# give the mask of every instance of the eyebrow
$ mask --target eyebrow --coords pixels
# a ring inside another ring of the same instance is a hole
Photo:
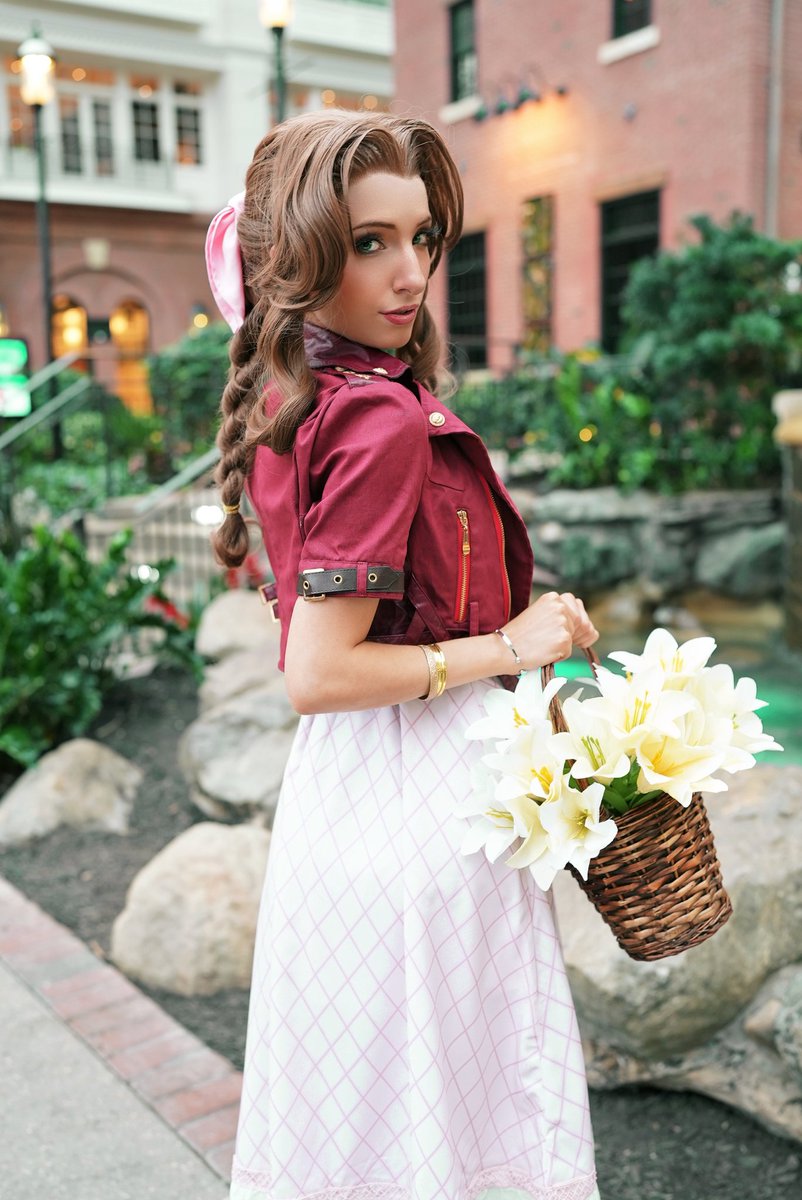
[[[393,230],[397,228],[395,224],[391,222],[368,220],[351,227],[353,232],[359,229],[366,228],[381,228]],[[425,225],[433,223],[433,218],[427,214],[427,216],[421,219],[417,224],[420,225]]]

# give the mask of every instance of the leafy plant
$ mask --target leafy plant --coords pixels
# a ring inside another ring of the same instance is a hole
[[[591,350],[532,359],[501,379],[461,386],[453,407],[493,447],[506,449],[515,457],[527,449],[539,450],[540,471],[548,484],[577,487],[616,486],[626,491],[638,487],[669,493],[707,487],[744,488],[775,484],[780,463],[772,435],[771,397],[781,387],[802,386],[802,293],[793,286],[802,256],[802,241],[782,242],[757,233],[750,218],[736,214],[720,227],[707,217],[695,217],[691,223],[700,237],[698,243],[639,262],[633,270],[624,301],[626,358],[610,360]]]
[[[0,755],[28,767],[49,747],[85,731],[101,707],[104,694],[115,681],[115,659],[126,645],[138,645],[146,629],[162,633],[148,648],[163,660],[181,663],[200,676],[202,662],[194,649],[191,629],[176,617],[159,584],[172,565],[168,560],[157,564],[158,578],[143,580],[133,573],[124,558],[131,531],[114,536],[101,563],[90,562],[83,544],[70,531],[57,536],[43,526],[34,529],[32,539],[13,559],[0,558],[0,590],[4,599],[4,620],[0,629]]]
[[[754,486],[777,478],[778,456],[772,437],[771,397],[779,388],[802,385],[802,294],[791,285],[789,269],[802,261],[802,240],[783,242],[756,231],[751,217],[736,213],[720,226],[704,215],[690,221],[699,236],[696,243],[636,264],[626,290],[623,310],[631,361],[661,425],[661,442],[672,451],[681,486]]]
[[[155,412],[163,424],[167,451],[174,457],[206,451],[214,441],[220,397],[226,381],[229,364],[228,349],[231,333],[225,324],[216,322],[203,329],[192,333],[149,359],[149,377]]]

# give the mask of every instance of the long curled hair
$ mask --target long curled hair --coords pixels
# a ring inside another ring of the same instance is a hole
[[[246,303],[246,319],[230,340],[230,372],[221,400],[222,419],[216,440],[221,453],[215,476],[223,504],[238,505],[259,443],[281,454],[291,450],[298,427],[312,409],[317,382],[305,358],[303,331],[304,316],[330,303],[339,288],[352,239],[347,200],[348,186],[373,171],[423,179],[437,236],[432,246],[430,275],[461,234],[464,196],[457,168],[441,136],[425,121],[381,114],[328,111],[297,116],[272,129],[259,143],[247,172],[243,211],[236,225],[243,263]],[[441,357],[440,337],[424,302],[420,305],[410,339],[397,355],[430,390],[436,390]],[[242,515],[230,512],[211,540],[217,557],[226,566],[239,566],[248,551],[248,530]],[[270,413],[265,406],[265,386],[271,381],[282,402]]]

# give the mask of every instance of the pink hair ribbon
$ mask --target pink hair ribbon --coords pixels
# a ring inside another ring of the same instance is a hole
[[[241,326],[245,318],[245,299],[243,275],[243,265],[237,231],[237,220],[243,209],[245,191],[234,196],[225,207],[216,214],[209,227],[205,245],[205,254],[208,278],[213,295],[222,316],[234,332]]]

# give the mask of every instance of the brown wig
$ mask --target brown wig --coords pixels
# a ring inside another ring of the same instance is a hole
[[[223,504],[238,504],[259,443],[283,454],[291,450],[297,428],[312,408],[317,382],[304,357],[303,317],[331,302],[339,288],[352,239],[347,200],[348,186],[373,171],[423,179],[437,236],[432,248],[430,274],[461,235],[463,206],[462,187],[457,168],[440,134],[424,120],[332,110],[298,116],[272,129],[258,145],[247,172],[243,211],[237,224],[245,282],[246,318],[229,343],[230,371],[221,400],[222,419],[216,442],[222,454],[215,475]],[[425,387],[436,389],[442,344],[424,302],[418,312],[409,341],[398,353]],[[248,551],[248,530],[240,513],[230,513],[211,539],[218,559],[226,566],[239,566]],[[282,399],[277,410],[267,413],[263,389],[271,381]]]

